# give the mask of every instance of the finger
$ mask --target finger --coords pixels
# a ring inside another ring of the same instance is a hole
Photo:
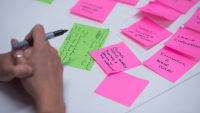
[[[19,65],[12,67],[11,67],[9,71],[11,73],[8,75],[13,75],[13,77],[20,78],[24,78],[28,76],[32,75],[33,70],[32,69],[30,66],[23,64],[19,64]]]
[[[14,63],[17,64],[22,63],[26,63],[26,59],[22,57],[20,58],[15,59],[16,56],[18,55],[22,55],[23,57],[23,51],[20,49],[15,50],[13,49],[11,53],[12,55],[13,60],[14,58]],[[18,41],[16,39],[12,39],[11,41],[12,45],[16,43],[18,43]]]
[[[47,45],[46,42],[45,33],[44,29],[42,25],[39,24],[35,26],[27,36],[26,38],[31,38],[29,37],[33,38],[34,41],[33,46],[34,49],[40,49]]]
[[[28,60],[31,56],[32,54],[32,49],[34,48],[30,47],[28,49],[27,47],[24,51],[24,58]]]

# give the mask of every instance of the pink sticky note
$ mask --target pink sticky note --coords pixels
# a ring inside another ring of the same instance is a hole
[[[94,92],[95,93],[104,97],[112,100],[119,103],[124,105],[130,107],[133,103],[138,97],[142,92],[148,84],[149,82],[148,80],[144,80],[133,76],[125,73],[123,72],[121,72],[116,74],[110,75],[108,75],[98,87]]]
[[[157,73],[161,76],[170,81],[174,83],[175,82],[182,76],[198,62],[178,52],[177,51],[167,47],[164,47],[150,58],[147,60],[143,62],[143,64],[151,69]]]
[[[138,4],[136,3],[140,0],[116,0],[116,1],[125,3],[133,5]]]
[[[200,58],[200,35],[198,34],[196,34],[185,29],[180,27],[176,33],[163,45],[165,45],[176,50],[191,56],[195,58]]]
[[[102,68],[103,68],[106,73],[114,73],[124,71],[133,68],[142,64],[138,59],[132,52],[124,42],[123,42],[110,46],[104,48],[96,51],[90,52],[90,54],[101,67]]]
[[[185,26],[200,32],[200,7],[198,7],[198,8],[194,14],[184,25]]]
[[[174,9],[183,13],[187,13],[189,9],[190,10],[199,0],[156,0]]]
[[[160,26],[149,19],[148,18],[144,18],[139,21],[135,23],[131,26],[127,28],[120,30],[127,35],[128,35],[133,38],[145,45],[147,46],[155,44],[168,37],[171,35],[172,35],[172,33],[166,30]]]
[[[165,18],[169,20],[174,20],[180,17],[178,16],[181,16],[181,13],[171,8],[169,8],[169,7],[162,4],[158,2],[151,2],[150,0],[149,4],[146,5],[146,6],[139,8],[138,9],[145,12],[159,16],[163,18]]]
[[[117,3],[116,1],[106,0],[79,0],[74,7],[70,10],[71,12],[88,18],[101,22],[103,22],[107,17],[110,13]]]

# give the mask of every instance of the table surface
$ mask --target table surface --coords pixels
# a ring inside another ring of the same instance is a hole
[[[60,29],[70,29],[74,23],[78,23],[103,28],[110,28],[110,33],[104,45],[104,47],[124,41],[127,45],[138,58],[142,62],[149,58],[164,46],[163,43],[167,41],[170,37],[151,48],[144,48],[121,33],[120,29],[125,28],[131,25],[146,16],[173,33],[175,33],[180,26],[183,27],[183,25],[194,13],[198,6],[200,8],[200,1],[190,10],[174,21],[170,21],[156,17],[150,14],[144,13],[136,9],[145,5],[150,1],[148,0],[139,0],[136,6],[129,5],[122,3],[118,3],[105,21],[101,23],[85,18],[72,14],[69,11],[75,4],[79,0],[55,0],[51,5],[31,0],[0,0],[0,13],[1,17],[0,22],[0,32],[1,36],[0,47],[0,53],[5,53],[11,50],[10,39],[15,38],[21,41],[32,28],[35,24],[41,24],[44,26],[46,33]],[[129,70],[125,72],[134,76],[151,81],[146,88],[133,104],[131,107],[127,107],[98,95],[93,93],[94,91],[103,80],[107,76],[101,68],[95,63],[91,71],[83,70],[67,66],[64,66],[63,80],[64,82],[64,95],[67,109],[67,113],[153,113],[199,113],[200,111],[199,104],[200,106],[200,90],[198,86],[200,86],[200,63],[197,64],[184,75],[176,82],[172,83],[145,67],[143,65]],[[35,109],[33,101],[27,93],[21,88],[15,85],[8,83],[0,83],[0,113],[34,113]],[[50,44],[58,50],[68,34],[50,40]]]

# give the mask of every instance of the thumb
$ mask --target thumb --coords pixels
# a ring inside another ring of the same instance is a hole
[[[32,68],[30,66],[23,64],[19,64],[15,66],[14,66],[11,72],[14,77],[19,78],[24,78],[29,76],[32,75]]]

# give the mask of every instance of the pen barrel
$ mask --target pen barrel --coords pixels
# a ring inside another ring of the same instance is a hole
[[[55,37],[54,34],[55,33],[50,32],[52,33],[47,33],[45,36],[46,40],[48,40]]]
[[[12,45],[13,49],[19,49],[25,46],[32,45],[33,45],[33,39],[29,39],[24,41],[23,41]]]

